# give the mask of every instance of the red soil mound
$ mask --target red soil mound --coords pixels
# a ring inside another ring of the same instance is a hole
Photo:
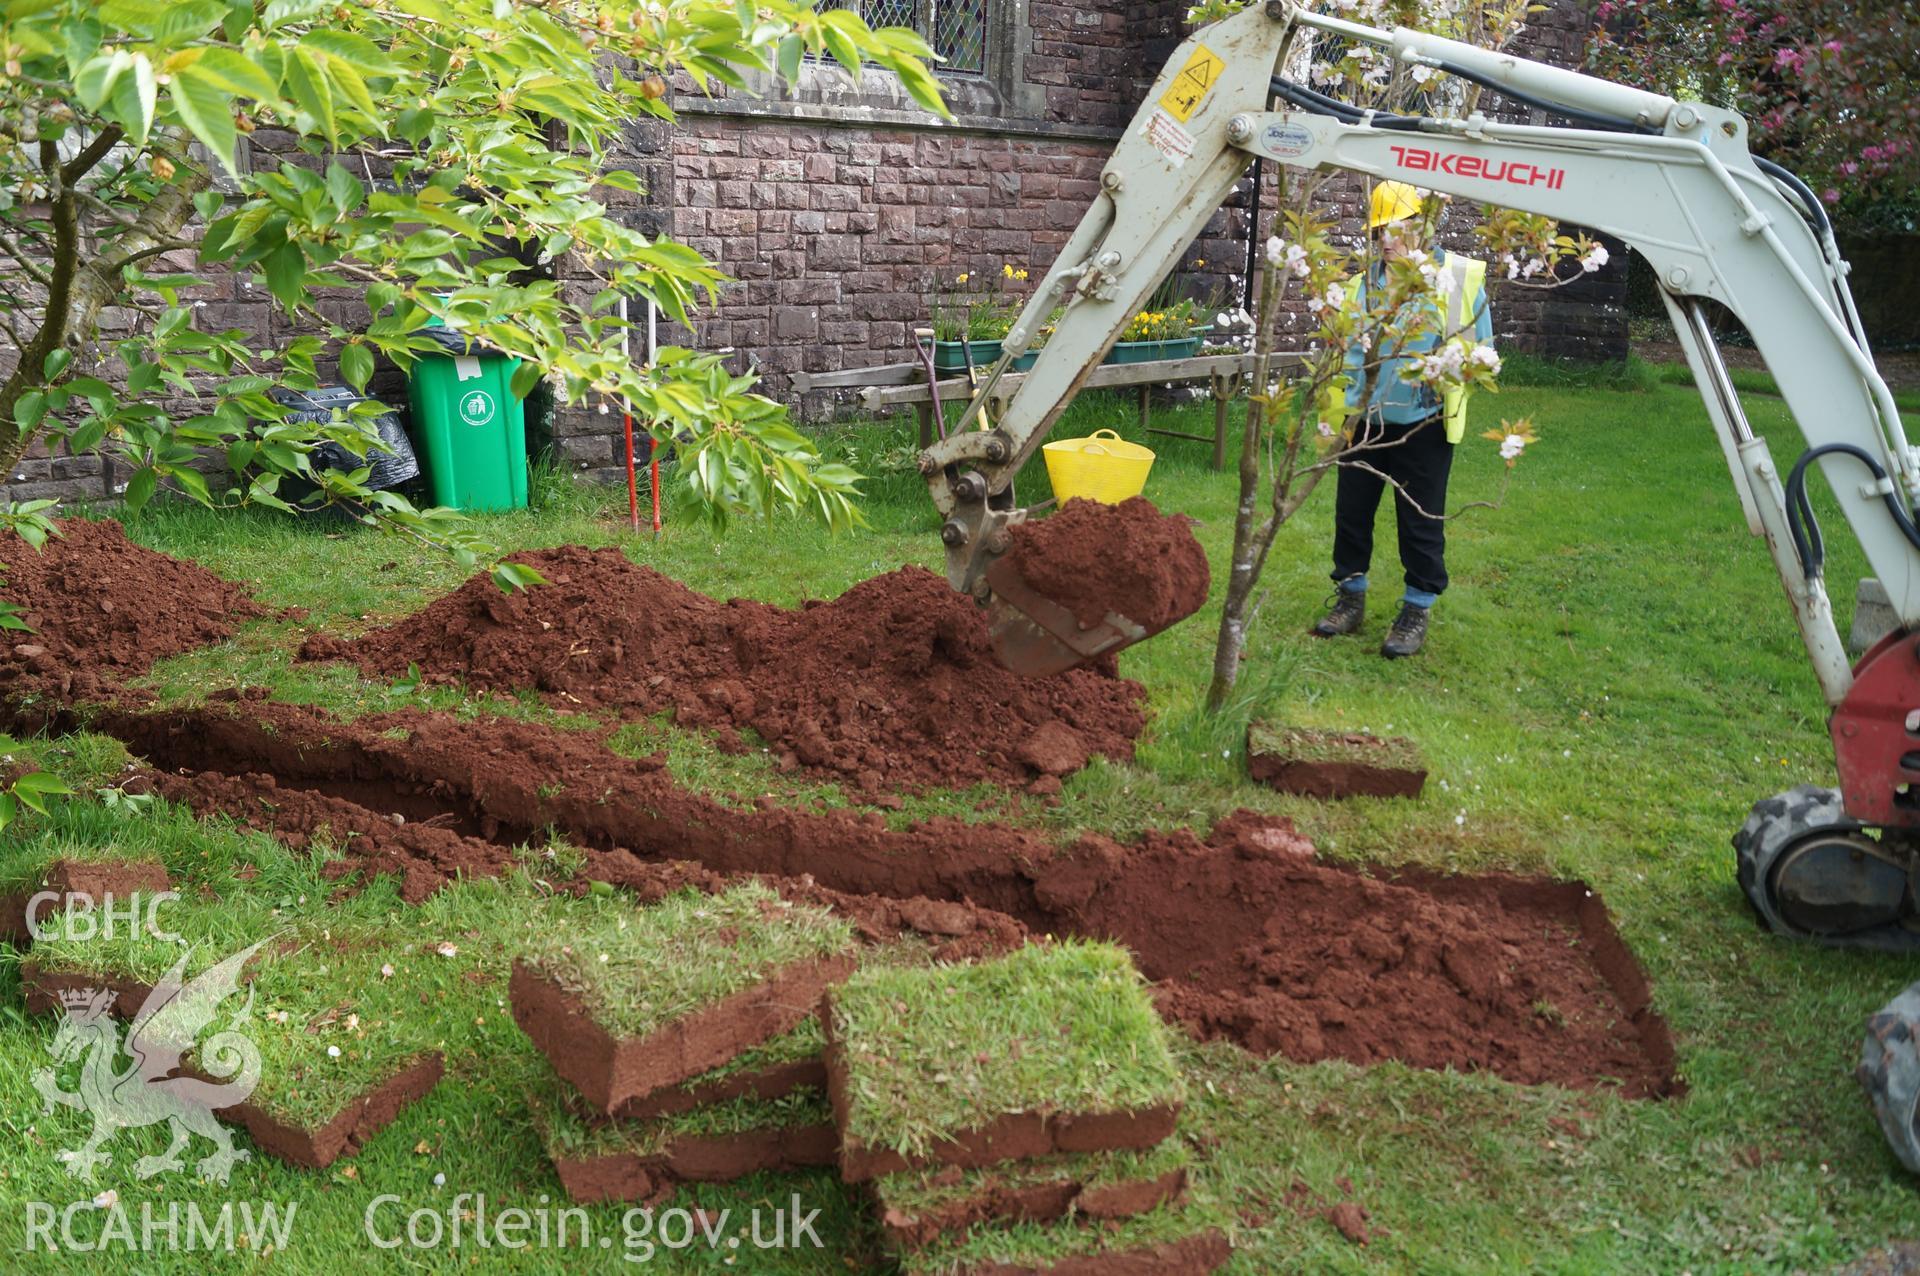
[[[861,583],[834,600],[787,610],[743,599],[721,604],[626,558],[617,550],[569,546],[515,555],[547,577],[549,584],[506,596],[483,573],[405,620],[348,642],[317,635],[301,648],[304,659],[349,659],[373,674],[399,675],[415,664],[427,679],[489,689],[534,688],[568,702],[642,714],[671,709],[682,725],[753,729],[779,751],[784,762],[838,773],[859,788],[961,786],[978,781],[1025,782],[1037,773],[1026,744],[1039,733],[1072,738],[1081,763],[1090,752],[1126,759],[1144,722],[1139,684],[1118,678],[1110,664],[1042,679],[1016,678],[993,661],[982,612],[931,572],[912,566]]]
[[[1049,518],[1021,523],[1012,530],[1007,560],[1035,591],[1069,609],[1084,626],[1097,624],[1114,611],[1152,631],[1163,629],[1199,609],[1207,597],[1211,577],[1205,553],[1191,532],[1191,519],[1163,514],[1145,498],[1135,497],[1113,506],[1085,499],[1071,500]]]
[[[243,590],[198,566],[133,544],[118,522],[71,518],[58,521],[61,534],[37,551],[11,533],[0,539],[0,597],[20,608],[33,631],[0,633],[0,689],[10,699],[32,691],[62,696],[92,696],[112,686],[116,680],[145,672],[156,660],[231,637],[242,620],[270,614],[246,596]]]

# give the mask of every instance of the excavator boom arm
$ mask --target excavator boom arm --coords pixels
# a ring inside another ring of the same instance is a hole
[[[1793,492],[1743,414],[1702,318],[1705,299],[1727,306],[1751,333],[1902,623],[1920,623],[1920,539],[1910,519],[1920,475],[1887,387],[1875,371],[1824,216],[1803,187],[1749,155],[1745,122],[1738,115],[1409,30],[1381,31],[1269,0],[1197,32],[1175,51],[1102,171],[1100,192],[1016,323],[957,431],[922,455],[955,586],[987,600],[986,569],[1007,543],[1005,529],[1025,516],[1012,500],[1011,482],[1128,321],[1175,265],[1256,155],[1298,168],[1339,168],[1588,225],[1624,241],[1652,264],[1703,393],[1751,530],[1766,538],[1827,700],[1838,706],[1853,680],[1820,575],[1810,507]],[[1386,116],[1342,106],[1275,77],[1294,35],[1368,42],[1577,120],[1573,128],[1507,124],[1476,113],[1462,119]],[[1025,352],[1049,314],[1065,305],[1052,333],[1018,389],[1004,399],[991,430],[969,429],[1009,361]],[[1307,109],[1269,111],[1276,92]]]

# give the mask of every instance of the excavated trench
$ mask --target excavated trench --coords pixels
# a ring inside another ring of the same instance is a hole
[[[938,819],[891,831],[877,815],[729,807],[676,786],[658,759],[624,759],[608,751],[600,734],[492,719],[469,721],[415,711],[341,723],[308,708],[245,699],[197,711],[103,710],[90,721],[151,762],[153,787],[203,814],[224,814],[299,846],[317,837],[345,850],[337,871],[395,872],[408,899],[421,900],[459,874],[498,874],[516,861],[515,848],[557,832],[588,853],[584,874],[654,897],[681,884],[713,888],[730,875],[764,874],[801,889],[820,889],[855,916],[885,912],[890,921],[989,948],[1020,931],[1106,937],[1128,944],[1157,988],[1162,1011],[1197,1035],[1304,1061],[1332,1058],[1493,1072],[1514,1082],[1614,1088],[1633,1098],[1677,1092],[1667,1026],[1649,1007],[1648,986],[1597,897],[1579,884],[1498,876],[1377,879],[1321,862],[1288,823],[1239,812],[1202,839],[1187,831],[1153,834],[1126,846],[1091,834],[1063,847],[1030,830]]]

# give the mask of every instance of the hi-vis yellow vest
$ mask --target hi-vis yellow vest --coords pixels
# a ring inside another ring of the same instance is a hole
[[[1476,315],[1484,297],[1486,262],[1448,253],[1443,264],[1452,274],[1454,284],[1446,327],[1450,334],[1472,333]],[[1470,387],[1462,385],[1443,390],[1444,425],[1448,443],[1457,445],[1464,437],[1467,420],[1467,401],[1470,395]]]

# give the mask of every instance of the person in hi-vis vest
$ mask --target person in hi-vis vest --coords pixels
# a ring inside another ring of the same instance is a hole
[[[1455,388],[1438,395],[1430,385],[1402,380],[1403,361],[1430,354],[1442,340],[1471,333],[1475,344],[1491,345],[1492,329],[1485,293],[1485,263],[1434,248],[1431,261],[1450,278],[1437,289],[1446,312],[1442,333],[1425,333],[1383,351],[1370,402],[1356,433],[1356,442],[1380,444],[1356,454],[1370,469],[1345,464],[1338,469],[1332,577],[1338,589],[1330,611],[1311,630],[1319,637],[1355,634],[1364,622],[1376,513],[1384,489],[1394,483],[1398,546],[1405,582],[1401,608],[1382,643],[1381,655],[1391,658],[1410,656],[1424,644],[1431,607],[1446,587],[1444,512],[1453,448],[1465,434],[1467,393]],[[1392,229],[1420,213],[1421,194],[1406,183],[1382,182],[1373,188],[1368,225],[1380,263],[1355,285],[1363,289],[1384,286],[1384,259],[1402,257],[1412,249]],[[1348,350],[1349,411],[1357,410],[1368,354],[1357,345]]]

